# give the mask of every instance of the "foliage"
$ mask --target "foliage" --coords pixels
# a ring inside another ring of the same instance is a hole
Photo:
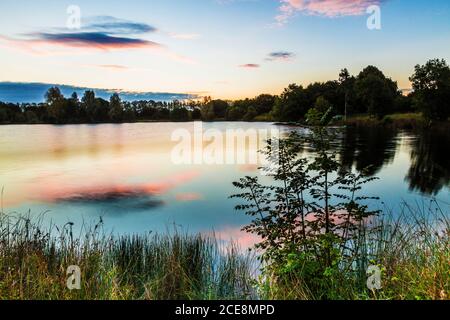
[[[104,233],[101,222],[92,228],[83,228],[79,239],[74,236],[72,222],[61,227],[53,226],[44,229],[40,220],[32,220],[25,216],[2,215],[0,217],[0,299],[65,300],[90,300],[193,299],[236,299],[255,298],[255,293],[252,287],[252,259],[250,255],[240,253],[234,244],[227,247],[220,246],[214,238],[200,235],[185,235],[177,233],[162,236],[154,234],[116,237]],[[66,269],[73,264],[81,268],[81,290],[68,290],[66,286]]]
[[[246,177],[233,184],[243,192],[232,196],[244,201],[235,208],[254,218],[251,223],[243,229],[262,238],[255,248],[263,250],[261,258],[265,265],[264,274],[279,284],[288,283],[293,277],[301,279],[308,290],[320,294],[320,298],[333,298],[332,293],[334,284],[331,280],[343,269],[350,269],[361,276],[365,274],[366,263],[358,264],[363,253],[357,245],[360,233],[367,219],[377,214],[377,211],[370,211],[365,201],[376,198],[360,195],[363,185],[376,179],[362,173],[356,174],[343,170],[336,158],[336,154],[331,147],[332,135],[325,127],[315,127],[312,136],[304,137],[294,132],[288,138],[277,141],[269,141],[265,153],[271,164],[263,169],[273,178],[275,185],[267,186],[260,184],[258,178]],[[310,146],[316,151],[312,161],[298,156],[305,146]]]
[[[446,120],[450,114],[450,69],[444,60],[435,59],[428,62],[423,66],[417,65],[411,79],[414,91],[407,96],[403,96],[398,89],[397,83],[387,77],[376,67],[368,66],[355,77],[346,69],[340,71],[338,79],[322,82],[315,82],[306,86],[291,84],[278,96],[262,94],[254,98],[248,98],[234,101],[214,100],[205,96],[202,101],[174,101],[170,102],[142,101],[121,101],[116,93],[109,101],[95,97],[94,91],[86,91],[80,101],[74,93],[70,98],[65,98],[57,87],[50,88],[45,95],[45,103],[33,104],[22,104],[0,103],[0,123],[53,123],[57,124],[144,121],[188,121],[192,120],[215,121],[253,121],[257,120],[270,121],[303,122],[307,117],[308,110],[316,106],[322,114],[328,109],[328,104],[333,106],[333,113],[339,116],[345,115],[366,114],[382,119],[385,115],[399,112],[406,113],[420,110],[428,119]]]
[[[244,121],[250,121],[254,120],[254,119],[258,114],[255,108],[254,107],[250,107],[247,111],[243,118]]]
[[[202,115],[204,120],[211,121],[216,119],[217,118],[225,119],[228,107],[229,107],[227,102],[222,100],[212,100],[202,106]]]
[[[110,119],[114,122],[120,122],[123,120],[124,112],[122,102],[118,94],[114,93],[111,97],[109,106],[110,110],[109,111],[109,115]]]
[[[291,84],[284,91],[278,99],[276,99],[273,111],[273,115],[275,119],[282,121],[299,121],[306,113],[309,109],[311,105],[308,98],[306,90],[301,86],[295,84]]]
[[[305,117],[306,117],[306,122],[310,125],[325,125],[329,123],[333,115],[333,107],[324,97],[320,96],[316,101],[315,106],[309,110]]]
[[[355,89],[356,95],[365,106],[367,106],[367,112],[372,115],[380,117],[393,111],[395,99],[399,95],[398,90],[397,83],[386,77],[384,75],[380,70],[373,66],[369,66],[362,71],[358,76],[355,82]]]
[[[410,78],[414,91],[414,101],[416,106],[428,119],[435,120],[446,120],[450,115],[450,68],[444,60],[434,59],[435,60],[430,60],[424,65],[416,65],[414,74]]]

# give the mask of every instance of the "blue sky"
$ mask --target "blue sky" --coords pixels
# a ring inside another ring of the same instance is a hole
[[[282,0],[166,0],[91,1],[80,0],[64,1],[42,0],[38,1],[2,0],[0,4],[0,71],[0,81],[54,83],[86,87],[158,92],[193,93],[231,99],[254,96],[260,93],[278,94],[290,83],[307,84],[314,81],[336,79],[340,69],[346,66],[354,75],[369,64],[376,65],[406,89],[410,87],[408,79],[415,64],[434,58],[443,58],[450,62],[450,3],[446,0],[423,1],[413,0]],[[367,15],[365,8],[374,4],[381,7],[381,30],[369,30],[366,25]],[[68,5],[77,5],[81,10],[82,24],[79,30],[66,29]]]

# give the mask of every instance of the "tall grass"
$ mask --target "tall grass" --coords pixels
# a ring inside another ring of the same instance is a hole
[[[375,226],[373,239],[368,239],[369,243],[373,244],[373,258],[383,269],[383,278],[384,282],[383,289],[375,297],[383,299],[430,299],[435,300],[450,299],[450,216],[448,212],[444,211],[438,202],[430,199],[429,203],[424,202],[411,204],[403,203],[400,215],[396,216],[390,213],[381,218]]]
[[[264,273],[258,278],[254,272],[257,265],[250,254],[243,254],[236,245],[222,246],[213,236],[189,235],[175,232],[164,235],[150,234],[115,237],[104,232],[101,223],[90,228],[84,227],[81,236],[74,236],[72,223],[58,228],[54,225],[43,229],[41,219],[31,219],[26,216],[19,217],[0,215],[0,299],[100,299],[104,300],[141,299],[258,299],[320,299],[325,296],[332,299],[450,299],[450,217],[434,200],[429,203],[403,204],[400,212],[386,209],[383,215],[366,222],[358,242],[351,245],[358,248],[350,268],[342,266],[328,278],[327,293],[305,285],[308,281],[293,274],[281,280]],[[368,265],[378,265],[382,271],[382,289],[374,291],[367,289],[365,271]],[[81,289],[69,291],[66,286],[66,270],[69,265],[78,265],[81,270]]]
[[[402,204],[400,212],[387,209],[378,217],[366,222],[362,229],[358,242],[350,245],[358,248],[351,257],[354,261],[349,265],[342,265],[328,280],[328,285],[324,286],[326,291],[317,291],[307,286],[305,280],[291,273],[288,278],[278,279],[268,276],[260,281],[261,295],[267,299],[296,299],[309,300],[320,299],[325,296],[340,299],[427,300],[450,300],[450,217],[434,199],[428,203]],[[368,278],[366,271],[369,265],[378,266],[382,272],[381,276],[382,290],[369,290],[366,282]]]
[[[33,220],[28,217],[16,217],[2,215],[0,219],[0,299],[185,299],[247,299],[256,297],[252,285],[254,263],[249,255],[243,255],[234,244],[224,248],[212,237],[174,233],[170,235],[160,235],[152,234],[116,237],[104,233],[100,224],[83,230],[81,237],[75,237],[70,223],[60,228],[52,226],[44,230],[41,219]],[[81,290],[68,290],[66,270],[71,265],[78,265],[81,270]]]

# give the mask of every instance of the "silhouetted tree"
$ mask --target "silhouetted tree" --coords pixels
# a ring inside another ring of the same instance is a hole
[[[195,120],[201,120],[201,112],[199,108],[194,108],[192,112],[192,119]]]
[[[82,98],[82,108],[84,111],[85,116],[86,115],[88,123],[89,122],[95,122],[96,112],[95,107],[96,109],[95,98],[96,100],[94,91],[88,90],[87,92],[86,90]]]
[[[397,83],[386,77],[384,75],[379,69],[373,66],[367,66],[358,76],[355,83],[355,88],[356,94],[359,99],[367,108],[367,112],[372,115],[379,117],[381,117],[386,114],[393,111],[395,98],[399,95],[397,85]]]
[[[217,118],[225,119],[227,111],[227,110],[229,106],[227,102],[222,100],[213,100],[211,101],[205,105],[205,118],[208,120],[213,120]]]
[[[337,105],[338,111],[340,114],[349,115],[355,111],[356,99],[355,93],[354,89],[356,80],[354,76],[351,76],[348,70],[345,68],[340,71],[339,76],[339,81],[338,79],[339,86],[338,90],[340,98],[340,100],[344,103]]]
[[[243,118],[244,121],[250,121],[254,120],[254,119],[258,114],[258,113],[254,107],[252,106],[250,107],[249,107],[246,113]]]
[[[187,109],[183,107],[175,107],[171,112],[171,120],[176,121],[188,121],[190,120],[189,113]]]
[[[308,98],[307,93],[303,87],[295,84],[291,84],[288,88],[286,88],[279,98],[276,100],[274,108],[273,113],[274,118],[280,121],[297,121],[304,117],[304,116],[311,106]]]
[[[58,87],[52,87],[50,88],[49,88],[45,95],[45,98],[48,105],[51,106],[65,99]]]
[[[251,102],[251,104],[257,113],[257,115],[265,114],[270,112],[274,106],[275,102],[275,96],[267,94],[262,94],[258,96]]]
[[[56,87],[51,87],[53,88],[49,88],[45,95],[45,98],[48,105],[48,116],[49,120],[53,123],[62,124],[67,122],[68,104],[67,100],[64,97],[60,91],[60,89]],[[26,118],[23,116],[24,120]]]
[[[123,121],[124,111],[121,99],[117,93],[115,93],[111,96],[109,106],[109,116],[112,122],[119,122]]]
[[[417,107],[428,119],[445,120],[450,116],[450,69],[445,60],[433,59],[435,60],[430,60],[424,65],[416,65],[414,74],[410,78],[414,91],[414,100]]]

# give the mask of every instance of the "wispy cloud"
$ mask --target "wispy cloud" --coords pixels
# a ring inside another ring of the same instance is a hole
[[[268,61],[288,61],[295,57],[295,54],[291,52],[283,51],[277,51],[275,52],[271,52],[266,59]]]
[[[244,68],[252,69],[259,68],[260,66],[259,64],[249,63],[248,64],[244,64],[239,66],[239,67]]]
[[[136,38],[112,36],[108,34],[99,32],[79,32],[77,33],[38,33],[30,34],[28,39],[22,41],[28,42],[33,45],[39,44],[48,45],[56,45],[69,47],[73,47],[106,50],[123,49],[160,47],[161,45],[152,41]]]
[[[130,21],[110,16],[97,16],[93,17],[89,17],[82,21],[82,28],[84,31],[99,32],[110,34],[122,35],[141,34],[149,33],[158,31],[157,28],[148,24],[144,23]]]
[[[39,54],[45,54],[52,50],[45,50],[44,47],[53,46],[88,49],[98,49],[107,51],[121,49],[152,48],[162,47],[162,45],[144,38],[137,36],[157,31],[156,27],[143,23],[130,21],[108,16],[97,16],[84,19],[81,28],[76,30],[72,30],[65,28],[50,28],[45,31],[41,31],[25,34],[18,38],[0,37],[5,43],[5,41],[15,47]]]
[[[154,50],[155,52],[174,60],[184,63],[195,64],[194,60],[174,52],[162,44],[149,40],[145,35],[160,31],[155,27],[148,24],[121,19],[110,16],[95,16],[84,19],[80,29],[74,30],[70,30],[66,28],[49,28],[45,31],[40,31],[21,35],[20,37],[8,37],[0,35],[0,45],[10,48],[15,48],[36,55],[50,55],[83,54],[92,50],[108,51],[117,50],[146,49]],[[196,34],[169,34],[171,37],[179,39],[193,39],[200,36]],[[112,69],[111,65],[107,68]],[[81,49],[76,51],[73,49]]]
[[[295,56],[295,54],[291,52],[285,51],[276,51],[268,54],[266,58],[263,60],[268,61],[288,61],[292,60]],[[248,64],[243,64],[238,66],[238,67],[248,69],[256,69],[261,67],[261,64],[253,63],[246,63]]]
[[[298,12],[300,12],[309,15],[315,15],[329,17],[354,16],[363,15],[368,7],[372,5],[379,5],[383,0],[279,0],[281,4],[278,9],[279,13],[275,18],[278,24],[281,25],[287,23],[290,18]]]
[[[128,67],[123,65],[111,64],[106,64],[102,65],[95,65],[95,67],[106,69],[115,70],[125,70],[130,68]]]

